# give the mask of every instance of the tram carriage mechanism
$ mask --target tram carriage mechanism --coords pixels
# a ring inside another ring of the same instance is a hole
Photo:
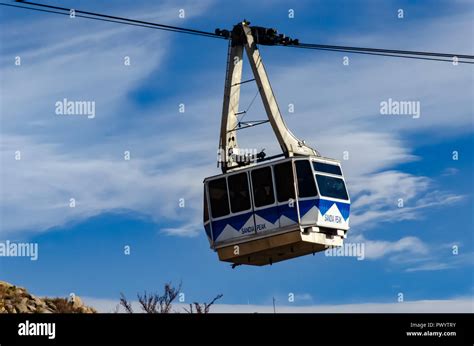
[[[251,26],[245,21],[234,26],[232,31],[216,30],[217,34],[230,38],[219,145],[220,163],[222,174],[206,178],[204,182],[204,227],[212,248],[217,252],[220,260],[230,262],[234,265],[265,265],[321,251],[334,246],[341,246],[349,228],[350,201],[339,161],[324,157],[295,137],[287,127],[280,112],[261,58],[257,45],[294,44],[298,42],[275,32],[277,30]],[[255,125],[239,123],[237,119],[240,91],[242,72],[243,54],[245,50],[269,120],[256,123],[270,122],[283,153],[266,159],[263,153],[255,155],[239,155],[236,130]]]

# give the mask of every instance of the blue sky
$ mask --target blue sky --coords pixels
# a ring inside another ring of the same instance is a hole
[[[351,55],[349,67],[342,64],[344,54],[263,46],[261,50],[278,101],[291,130],[326,156],[342,159],[344,150],[350,153],[349,159],[342,162],[352,200],[351,230],[347,241],[365,243],[366,257],[363,261],[342,257],[308,256],[261,268],[243,267],[233,270],[210,250],[201,222],[202,178],[219,173],[215,165],[225,69],[226,43],[216,40],[13,9],[0,9],[1,112],[0,133],[0,240],[38,242],[40,259],[0,258],[0,279],[24,286],[39,295],[77,295],[106,300],[117,300],[121,291],[132,297],[141,290],[160,290],[166,281],[182,282],[187,301],[203,301],[223,292],[222,303],[269,305],[275,296],[280,305],[306,306],[397,302],[397,293],[403,292],[407,301],[440,300],[473,300],[473,106],[474,76],[472,66],[389,58]],[[468,1],[316,1],[220,1],[116,1],[105,4],[89,1],[49,1],[53,4],[210,31],[216,28],[228,28],[245,17],[255,25],[270,26],[305,42],[474,54],[473,4]],[[96,118],[55,116],[54,103],[63,99],[96,101]],[[380,116],[379,103],[388,99],[420,101],[421,118]],[[242,136],[240,142],[275,153],[278,146],[269,128],[260,127]],[[250,84],[242,92],[242,106],[249,103],[257,89]],[[248,118],[261,119],[264,110],[257,99]],[[289,102],[296,106],[293,115],[286,112]],[[124,255],[123,246],[131,245],[131,256]],[[75,198],[78,206],[69,209],[69,198]],[[287,302],[288,293],[295,293],[295,303]],[[295,19],[288,19],[288,9],[295,9]],[[122,160],[126,150],[131,152],[131,161]],[[405,19],[396,18],[399,9],[404,9]],[[13,65],[16,55],[22,58],[21,66]],[[177,112],[180,103],[185,103],[186,113]],[[452,245],[459,245],[459,255],[452,254]],[[131,58],[131,66],[123,65],[125,55]],[[404,208],[397,208],[398,198],[404,198]],[[14,161],[16,151],[21,150],[22,160]],[[185,9],[186,18],[178,18],[179,9]],[[452,151],[459,151],[459,160],[452,160]],[[185,208],[179,208],[179,198],[185,199]],[[250,72],[244,64],[244,76]]]

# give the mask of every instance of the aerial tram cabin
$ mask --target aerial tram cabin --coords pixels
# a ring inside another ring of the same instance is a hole
[[[349,228],[350,201],[340,163],[336,160],[323,157],[315,150],[296,138],[287,127],[279,110],[256,44],[284,44],[293,40],[277,34],[275,30],[249,26],[245,21],[236,25],[232,31],[216,31],[231,38],[229,46],[219,149],[222,174],[206,178],[204,182],[204,227],[212,249],[217,252],[220,260],[230,262],[235,266],[243,264],[261,266],[325,250],[330,247],[341,246]],[[245,48],[268,118],[283,153],[269,158],[262,153],[256,155],[240,154],[237,142],[237,130],[255,125],[248,122],[243,124],[238,121],[240,89],[242,73],[242,56]]]
[[[349,226],[349,214],[350,202],[339,162],[331,159],[316,157],[295,157],[270,162],[207,178],[204,182],[204,226],[212,248],[217,250],[220,260],[241,264],[264,265],[324,250],[332,246],[341,246]]]

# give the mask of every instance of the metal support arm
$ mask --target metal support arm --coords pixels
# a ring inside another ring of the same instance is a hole
[[[242,66],[243,48],[245,48],[250,65],[269,121],[276,136],[285,157],[289,157],[297,155],[304,156],[320,156],[318,152],[301,141],[289,130],[281,114],[256,43],[264,38],[255,39],[252,29],[247,22],[236,24],[232,32],[232,38],[229,47],[224,97],[221,127],[220,144],[220,153],[221,165],[223,173],[240,165],[235,158],[238,151],[236,132],[238,121],[237,116],[239,103],[242,72]]]

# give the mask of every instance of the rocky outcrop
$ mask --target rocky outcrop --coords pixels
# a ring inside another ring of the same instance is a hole
[[[6,282],[0,281],[0,313],[96,313],[97,311],[93,308],[84,305],[79,297],[74,297],[73,299],[59,298],[39,298],[29,293],[26,289],[12,285]]]

